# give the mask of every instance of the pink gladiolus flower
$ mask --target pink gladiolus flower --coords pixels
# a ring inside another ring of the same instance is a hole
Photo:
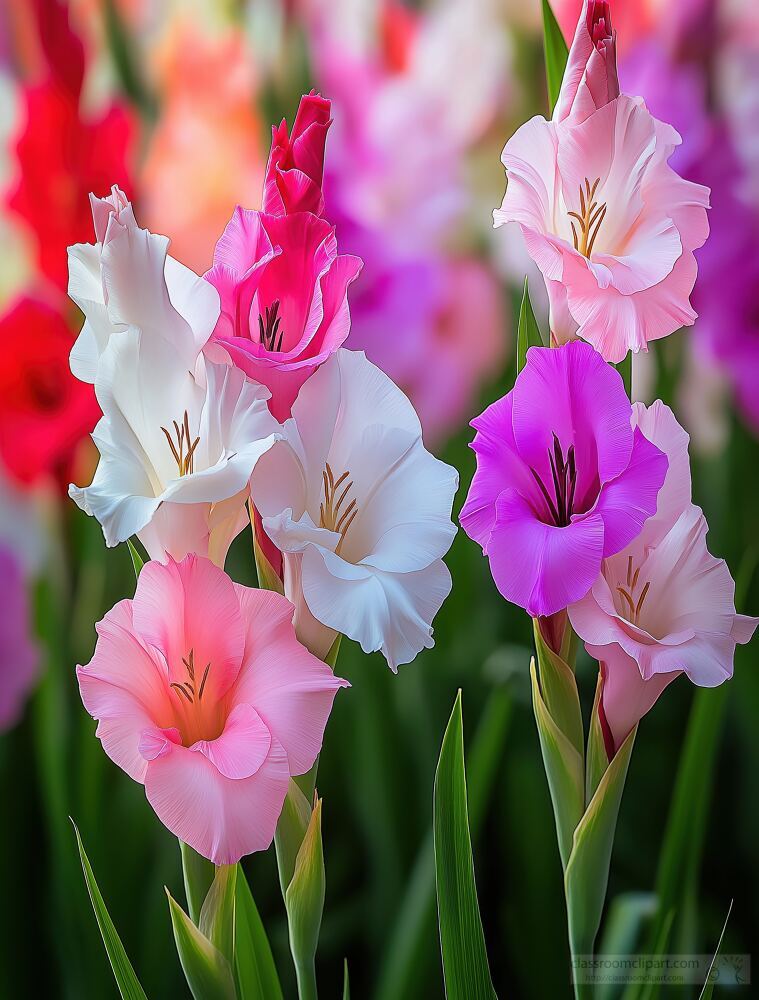
[[[326,138],[330,123],[330,102],[313,91],[301,98],[292,132],[289,136],[284,118],[278,127],[272,126],[272,145],[266,171],[262,209],[265,213],[277,215],[303,211],[321,216],[325,210],[322,186]]]
[[[688,300],[698,273],[694,253],[706,240],[709,189],[680,178],[666,162],[682,140],[676,130],[652,117],[641,99],[615,95],[618,86],[613,62],[614,40],[607,32],[607,20],[596,16],[606,5],[586,2],[573,44],[554,119],[549,122],[538,116],[525,123],[505,145],[502,157],[509,181],[501,208],[494,212],[495,227],[511,222],[519,223],[529,252],[544,275],[551,303],[551,329],[554,342],[563,343],[577,336],[591,342],[607,361],[620,362],[629,351],[646,350],[649,341],[662,338],[697,318]]]
[[[97,626],[98,640],[92,662],[76,669],[85,709],[98,721],[97,735],[109,757],[144,787],[149,803],[169,830],[215,864],[229,864],[270,845],[291,776],[306,773],[316,759],[336,691],[347,684],[297,642],[292,623],[294,607],[278,594],[239,586],[208,560],[190,555],[180,563],[148,563],[141,572],[134,599],[120,601]]]
[[[612,31],[610,4],[601,0],[585,0],[572,43],[559,97],[554,113],[555,122],[570,119],[574,122],[581,122],[592,113],[618,97],[620,92],[616,64],[616,33]]]
[[[30,636],[30,624],[25,587],[20,565],[14,553],[0,543],[0,603],[2,607],[0,618],[0,732],[11,726],[17,721],[24,703],[35,680],[37,671],[37,654]]]
[[[646,522],[640,534],[625,548],[604,561],[601,572],[589,593],[569,610],[570,621],[592,655],[600,661],[603,683],[599,711],[609,759],[670,682],[683,672],[696,684],[712,688],[732,676],[735,644],[749,642],[759,620],[735,613],[734,584],[725,561],[712,557],[706,546],[707,525],[701,509],[691,503],[687,436],[668,407],[658,401],[649,408],[637,403],[632,414],[635,426],[668,455],[669,469],[659,496],[656,514]]]
[[[534,617],[555,614],[586,595],[597,577],[603,560],[620,551],[638,535],[646,519],[656,512],[657,495],[665,479],[668,459],[640,430],[631,427],[631,407],[619,375],[588,345],[576,342],[557,349],[531,348],[513,389],[472,422],[477,431],[472,447],[477,454],[477,469],[460,519],[463,529],[484,548],[499,592],[507,599],[525,608]]]
[[[277,216],[237,208],[215,248],[214,265],[205,277],[218,290],[222,311],[208,347],[216,351],[220,345],[235,365],[271,391],[270,410],[277,420],[285,420],[301,386],[315,370],[343,344],[351,325],[346,291],[363,265],[358,257],[338,254],[334,228],[310,211]]]

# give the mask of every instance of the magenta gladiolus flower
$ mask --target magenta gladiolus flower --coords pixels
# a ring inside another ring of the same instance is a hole
[[[190,555],[181,562],[149,563],[141,571],[134,600],[121,600],[97,626],[98,640],[92,661],[76,670],[84,706],[99,722],[97,733],[108,756],[145,788],[147,798],[162,822],[178,837],[216,864],[229,864],[271,844],[291,776],[306,773],[316,759],[336,691],[347,684],[297,642],[293,627],[294,606],[278,594],[239,586],[208,560]]]
[[[649,342],[666,336],[682,326],[693,324],[696,316],[688,300],[698,273],[694,253],[707,239],[709,189],[678,177],[667,162],[681,140],[676,130],[652,117],[641,99],[619,94],[614,59],[614,38],[608,31],[608,4],[586,0],[572,47],[553,121],[537,116],[525,123],[505,145],[502,157],[509,183],[501,207],[493,213],[496,227],[512,221],[520,225],[528,251],[544,275],[550,299],[552,340],[560,344],[578,336],[592,343],[607,361],[620,362],[630,351],[646,350]]]
[[[30,635],[30,620],[25,585],[20,565],[14,553],[0,542],[0,603],[2,610],[0,617],[0,732],[14,724],[18,719],[23,705],[36,678],[38,656]]]
[[[347,294],[349,285],[359,274],[362,264],[358,257],[338,254],[334,228],[323,219],[307,212],[276,216],[237,208],[215,248],[213,268],[204,276],[218,289],[222,311],[208,346],[223,348],[236,366],[271,391],[270,410],[277,420],[286,419],[301,386],[315,370],[343,344],[351,328]]]
[[[472,446],[477,456],[477,469],[460,519],[463,529],[484,548],[499,592],[507,599],[525,608],[533,617],[554,614],[586,595],[598,575],[602,560],[621,550],[637,536],[647,518],[656,512],[657,496],[667,471],[667,457],[631,424],[631,407],[620,376],[587,344],[575,342],[556,349],[532,348],[511,392],[493,404],[471,423],[477,432]]]
[[[278,127],[273,126],[271,151],[266,170],[262,208],[265,213],[278,215],[304,211],[320,216],[324,210],[322,187],[326,138],[330,123],[330,102],[313,91],[301,98],[291,135],[284,119]]]
[[[696,684],[712,688],[732,676],[735,645],[750,641],[759,620],[735,613],[734,584],[725,561],[712,557],[705,542],[708,529],[702,510],[691,503],[691,487],[687,448],[689,439],[669,408],[657,400],[650,408],[636,403],[633,416],[636,427],[668,455],[669,466],[665,482],[659,494],[656,514],[646,522],[640,534],[624,549],[604,561],[601,573],[585,597],[569,609],[570,621],[592,656],[600,661],[603,683],[598,710],[610,759],[637,722],[651,708],[667,685],[683,672]]]

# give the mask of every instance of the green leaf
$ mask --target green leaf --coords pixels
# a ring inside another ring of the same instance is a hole
[[[699,996],[699,1000],[711,1000],[713,995],[715,980],[711,975],[716,961],[719,955],[727,926],[733,907],[733,900],[731,900],[726,918],[724,923],[722,929],[715,952],[710,965],[703,988]]]
[[[135,578],[138,579],[144,564],[144,561],[137,548],[130,538],[127,538],[127,545],[131,558],[135,574]]]
[[[324,659],[324,662],[334,670],[336,666],[342,638],[342,634],[338,634],[333,642]]]
[[[632,399],[632,372],[633,352],[629,351],[624,359],[620,363],[615,366],[622,378],[625,390],[628,398]]]
[[[552,113],[557,102],[568,57],[568,48],[548,0],[542,0],[542,4],[544,35],[544,46],[547,86],[550,112]]]
[[[118,988],[124,1000],[147,1000],[146,995],[140,984],[109,914],[87,857],[78,828],[72,820],[87,888],[98,925]]]
[[[490,1000],[496,996],[490,974],[482,924],[478,905],[469,826],[463,740],[461,693],[459,689],[443,740],[435,778],[433,820],[439,927],[446,994],[448,1000]]]
[[[214,879],[201,909],[198,925],[201,932],[229,961],[230,967],[234,965],[235,921],[235,889],[238,866],[234,864],[217,866]]]
[[[290,779],[287,794],[275,833],[275,843],[281,891],[284,898],[294,874],[297,856],[309,825],[312,810],[309,802],[295,779]]]
[[[534,346],[545,346],[533,311],[529,295],[527,278],[525,278],[518,322],[516,356],[516,367],[517,375],[524,368],[528,348]]]
[[[176,947],[187,983],[195,1000],[237,1000],[231,966],[225,957],[198,928],[166,889]]]
[[[597,954],[601,956],[606,955],[635,955],[644,924],[656,911],[656,900],[653,893],[627,892],[615,897],[610,904],[604,927],[603,935]],[[595,987],[594,1000],[613,1000],[621,993],[621,985],[611,982],[601,982]]]
[[[546,644],[537,619],[533,619],[533,629],[539,672],[540,690],[547,709],[557,727],[566,737],[582,758],[584,739],[582,715],[575,675],[569,665]]]
[[[235,959],[235,971],[239,1000],[282,1000],[282,991],[268,939],[242,868],[238,866],[236,886]]]
[[[435,917],[435,865],[433,835],[431,828],[420,849],[410,876],[401,906],[390,930],[390,938],[381,966],[381,972],[375,995],[378,1000],[400,1000],[421,995],[427,982],[425,964],[418,959],[425,951],[425,943],[434,931]],[[490,693],[469,750],[467,771],[468,783],[469,822],[472,840],[476,841],[491,799],[491,790],[501,762],[513,706],[512,692],[505,688],[496,688]]]
[[[324,866],[321,827],[322,800],[317,800],[296,859],[294,872],[285,894],[285,903],[287,911],[290,946],[295,966],[300,1000],[309,1000],[316,997],[315,958],[324,905],[326,879]]]
[[[616,753],[600,781],[596,790],[574,833],[572,850],[565,870],[565,891],[567,902],[570,946],[573,954],[591,954],[600,923],[606,892],[615,830],[624,786],[637,728],[631,732]]]
[[[603,679],[599,670],[589,729],[588,744],[586,758],[586,803],[590,802],[607,767],[609,762],[600,721],[599,708],[599,703],[602,691]]]
[[[188,845],[180,841],[180,845],[184,883],[189,914],[194,923],[198,925],[202,907],[215,876],[215,867],[213,863],[196,852]]]
[[[343,996],[343,1000],[350,1000],[350,994],[349,975],[347,957],[344,961],[344,973]]]
[[[559,850],[563,866],[566,870],[572,848],[574,832],[582,816],[584,807],[584,779],[582,754],[555,722],[544,701],[538,681],[534,657],[530,669],[534,713],[539,735],[542,755],[554,812]]]

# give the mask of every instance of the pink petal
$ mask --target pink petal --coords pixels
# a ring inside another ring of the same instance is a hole
[[[271,844],[287,791],[289,776],[287,756],[279,743],[273,740],[270,752],[262,766],[252,777],[235,780],[224,776],[204,754],[179,746],[148,763],[145,778],[145,789],[148,800],[160,819],[174,835],[217,865],[235,863],[247,854],[268,848]]]
[[[134,629],[141,638],[160,652],[166,658],[171,682],[184,683],[188,681],[188,669],[184,662],[193,651],[196,690],[201,685],[206,666],[210,664],[204,695],[207,703],[217,703],[234,682],[240,667],[245,641],[243,624],[233,582],[225,573],[208,560],[189,554],[180,564],[170,560],[167,565],[151,562],[145,565],[140,574],[133,606]]]
[[[297,641],[292,622],[295,607],[279,594],[235,585],[243,618],[247,625],[246,649],[243,667],[232,695],[235,704],[245,703],[253,706],[275,738],[285,748],[291,775],[305,773],[313,764],[321,748],[325,728],[337,690],[348,685]]]
[[[213,741],[201,740],[189,748],[202,753],[214,764],[221,774],[230,779],[240,779],[249,778],[257,772],[269,754],[272,742],[272,736],[266,725],[252,705],[239,703],[234,707],[227,718],[222,734]]]
[[[604,486],[593,509],[593,513],[602,517],[604,524],[604,557],[611,556],[626,547],[640,532],[645,522],[657,510],[657,497],[666,476],[668,464],[667,456],[645,438],[640,429],[635,428],[633,448],[629,464],[622,474]]]

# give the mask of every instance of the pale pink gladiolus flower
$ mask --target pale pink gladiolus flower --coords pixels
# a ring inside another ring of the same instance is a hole
[[[545,277],[551,305],[550,325],[553,340],[560,344],[579,336],[592,344],[608,361],[618,363],[630,351],[646,350],[648,343],[694,322],[696,315],[688,300],[698,273],[694,254],[708,236],[708,189],[680,178],[666,162],[682,139],[674,129],[651,116],[641,99],[617,94],[613,35],[607,34],[607,17],[596,18],[607,6],[585,0],[553,121],[536,116],[520,128],[505,146],[501,159],[507,171],[508,184],[501,208],[494,212],[495,227],[511,222],[519,223],[529,252]]]
[[[109,757],[144,787],[149,802],[167,829],[217,865],[234,863],[246,854],[269,848],[291,777],[308,772],[320,750],[325,726],[337,689],[349,685],[297,642],[292,622],[294,607],[279,594],[240,586],[209,561],[190,555],[180,563],[148,563],[140,573],[134,600],[121,600],[97,626],[98,640],[92,662],[76,670],[86,711],[99,721],[96,733]]]
[[[692,504],[688,454],[688,437],[669,408],[659,401],[647,408],[639,403],[634,406],[633,423],[668,456],[669,464],[666,480],[659,494],[656,514],[647,521],[638,537],[622,551],[603,561],[602,571],[588,595],[569,609],[570,621],[591,655],[600,661],[603,682],[599,710],[608,756],[612,757],[630,731],[657,700],[664,688],[682,672],[700,686],[713,687],[732,677],[735,646],[750,641],[759,620],[735,613],[734,584],[725,562],[710,555],[706,542],[708,527],[701,509]]]

